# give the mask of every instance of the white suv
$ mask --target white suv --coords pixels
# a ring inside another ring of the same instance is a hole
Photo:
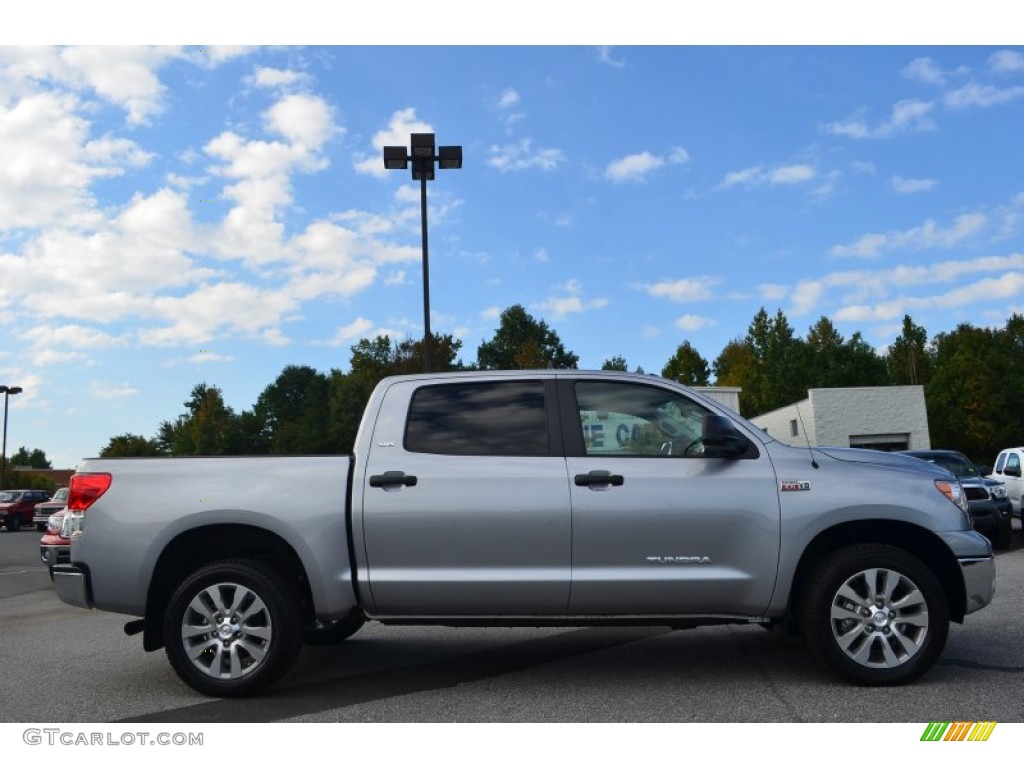
[[[998,455],[992,471],[991,477],[1004,482],[1013,508],[1013,513],[1020,518],[1022,507],[1022,494],[1024,494],[1024,477],[1022,477],[1022,467],[1024,467],[1024,447],[1003,449]]]

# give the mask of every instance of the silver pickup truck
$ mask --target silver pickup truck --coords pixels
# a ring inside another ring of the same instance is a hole
[[[607,372],[529,371],[415,375],[383,379],[368,401],[352,456],[85,460],[72,480],[64,531],[72,540],[71,563],[54,568],[56,592],[69,604],[131,615],[125,631],[142,634],[145,650],[164,648],[174,670],[195,690],[218,697],[257,693],[285,673],[305,642],[340,642],[368,620],[397,624],[518,625],[650,624],[677,627],[727,623],[783,624],[800,632],[816,659],[842,677],[860,685],[908,683],[930,669],[944,647],[949,626],[992,601],[996,569],[989,541],[972,530],[963,493],[954,476],[918,459],[858,449],[795,447],[780,443],[720,404],[694,391],[657,377]]]

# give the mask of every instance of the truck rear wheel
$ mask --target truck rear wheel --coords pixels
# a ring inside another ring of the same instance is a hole
[[[168,605],[163,624],[165,650],[171,665],[184,682],[201,693],[221,697],[240,697],[257,693],[279,679],[293,664],[301,647],[303,618],[296,589],[278,572],[261,563],[244,560],[226,560],[207,565],[193,572],[175,592]]]
[[[848,680],[863,685],[883,686],[910,682],[925,673],[934,663],[943,649],[948,633],[949,611],[944,592],[932,572],[918,559],[904,550],[886,545],[864,544],[838,550],[825,558],[805,586],[799,607],[801,632],[812,653],[818,661]]]

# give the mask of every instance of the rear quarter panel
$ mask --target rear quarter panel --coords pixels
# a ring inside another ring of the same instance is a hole
[[[174,538],[187,531],[215,524],[234,524],[258,527],[277,535],[293,549],[304,566],[319,618],[343,616],[355,603],[347,535],[346,506],[349,458],[342,456],[313,456],[305,457],[242,457],[88,460],[80,466],[78,472],[110,472],[112,485],[86,512],[83,533],[72,541],[71,561],[85,564],[90,572],[95,608],[134,615],[144,615],[147,591],[159,556]]]

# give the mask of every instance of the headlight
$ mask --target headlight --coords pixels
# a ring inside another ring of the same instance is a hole
[[[966,514],[969,508],[966,498],[961,485],[956,479],[937,479],[935,483],[936,488],[951,501],[955,504]]]
[[[1007,498],[1007,491],[1005,485],[999,484],[1001,485],[991,486],[989,489],[993,498],[998,499],[1003,499]]]
[[[47,529],[46,533],[51,535],[59,533],[61,526],[62,516],[58,516],[57,514],[51,514],[47,521]]]

